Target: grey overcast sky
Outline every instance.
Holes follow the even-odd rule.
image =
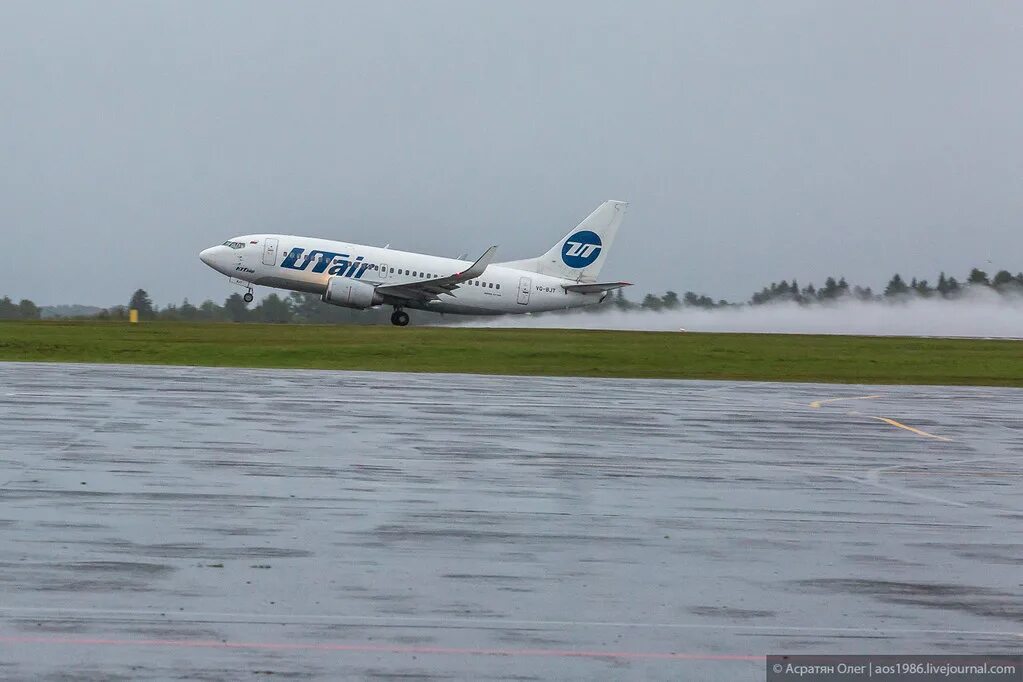
[[[804,284],[835,273],[877,287],[894,272],[934,277],[941,268],[961,276],[972,265],[1023,270],[1023,2],[920,1],[620,2],[431,1],[427,2],[7,2],[0,3],[0,233],[7,248],[0,293],[41,303],[124,304],[135,287],[147,288],[157,303],[222,299],[237,289],[198,261],[197,251],[237,234],[270,231],[320,236],[451,256],[499,243],[504,260],[540,254],[606,198],[629,200],[629,212],[603,275],[635,281],[638,292],[694,289],[718,297],[743,298],[764,283],[795,276]]]

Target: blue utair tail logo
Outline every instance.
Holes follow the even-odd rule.
[[[598,234],[588,230],[582,230],[568,237],[562,249],[562,261],[571,268],[584,268],[593,263],[598,257],[602,248],[602,243]]]

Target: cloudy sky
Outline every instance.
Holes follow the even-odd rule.
[[[540,254],[605,198],[632,202],[604,276],[633,280],[641,291],[697,289],[717,297],[743,297],[766,282],[796,276],[804,283],[833,273],[878,286],[893,272],[933,276],[940,268],[960,275],[973,265],[1023,270],[1023,2],[962,1],[580,2],[203,2],[0,2],[0,233],[11,248],[0,275],[0,294],[54,303],[117,304],[141,285],[160,303],[224,297],[236,289],[197,259],[198,250],[240,233],[269,231],[319,236],[452,256],[498,243],[506,260]]]

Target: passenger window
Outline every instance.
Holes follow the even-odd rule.
[[[494,286],[494,284],[493,283],[489,283],[488,288],[493,288]]]
[[[390,273],[394,273],[395,271],[394,267],[390,268]]]
[[[496,289],[500,289],[500,284],[497,284],[496,287]]]

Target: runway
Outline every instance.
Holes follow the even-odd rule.
[[[1023,645],[1023,389],[820,385],[0,363],[0,679],[322,679],[407,677],[417,679],[763,679],[766,653],[1018,653]]]

